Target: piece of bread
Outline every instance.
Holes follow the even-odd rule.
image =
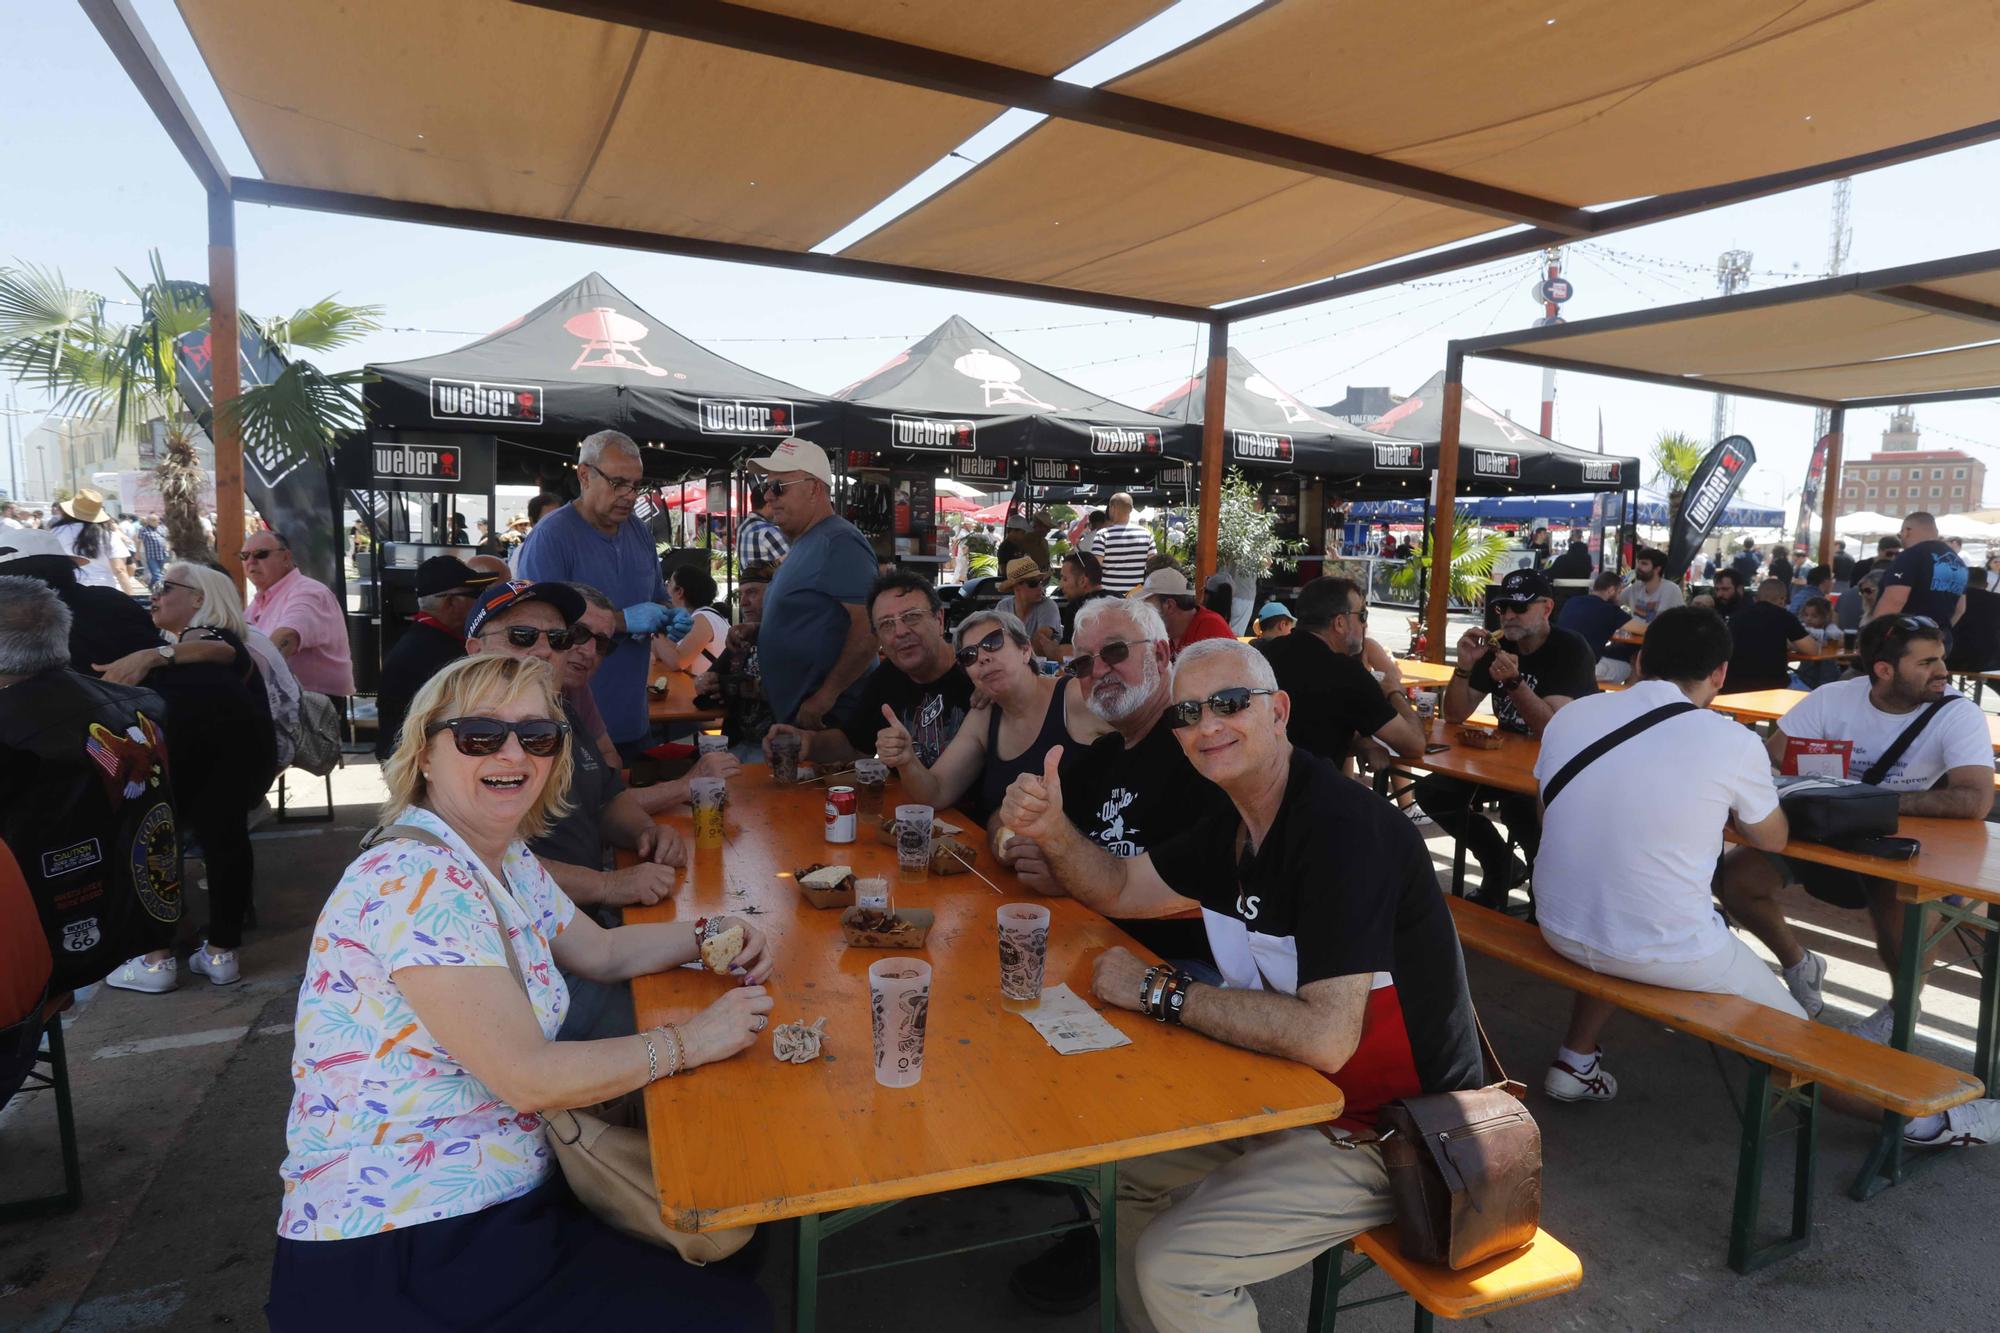
[[[732,926],[722,931],[714,934],[702,942],[700,950],[702,961],[712,972],[726,975],[737,957],[746,945],[746,935],[741,926]]]
[[[804,887],[823,892],[829,892],[839,890],[853,873],[851,867],[844,865],[819,867],[798,876],[799,881]]]

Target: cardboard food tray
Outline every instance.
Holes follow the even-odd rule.
[[[794,876],[802,895],[816,909],[844,908],[855,905],[855,876],[851,873],[835,888],[828,890],[817,889],[805,883],[806,876],[816,871],[826,868],[822,862],[794,870]]]
[[[899,907],[893,912],[899,923],[897,928],[886,931],[865,929],[858,922],[862,908],[849,906],[841,915],[842,931],[848,944],[855,947],[893,949],[921,949],[935,918],[932,909]]]
[[[1459,744],[1468,748],[1484,750],[1498,750],[1504,744],[1496,731],[1469,727],[1460,727],[1454,734],[1453,739]]]

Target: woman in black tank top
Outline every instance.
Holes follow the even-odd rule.
[[[1087,742],[1104,733],[1105,726],[1082,706],[1068,707],[1071,694],[1066,678],[1046,676],[1037,671],[1025,626],[1011,612],[997,609],[976,613],[960,625],[955,639],[960,661],[989,703],[971,713],[933,766],[926,767],[916,759],[907,735],[894,720],[878,746],[882,759],[898,769],[907,798],[941,809],[959,804],[982,824],[999,806],[1009,783],[1022,772],[1039,771],[1051,746]]]

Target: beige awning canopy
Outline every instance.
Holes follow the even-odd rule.
[[[2000,394],[2000,250],[1931,263],[1850,275],[1795,286],[1460,342],[1463,354],[1816,405],[1861,407]]]
[[[1698,0],[1639,6],[1607,0],[1432,0],[1362,6],[1275,0],[1098,90],[1052,78],[1167,7],[1170,0],[759,0],[753,4],[624,0],[355,0],[313,5],[250,0],[178,0],[179,8],[264,177],[225,181],[237,198],[1070,299],[1195,318],[1234,303],[1233,318],[1609,231],[1999,136],[1990,72],[2000,65],[2000,28],[1990,4],[1907,0]],[[983,165],[833,257],[807,253],[875,208],[1010,105],[1050,117]],[[174,121],[178,96],[122,0],[81,0],[212,190],[220,159]],[[1922,89],[1860,70],[1923,68]],[[1398,272],[1355,272],[1394,259]]]

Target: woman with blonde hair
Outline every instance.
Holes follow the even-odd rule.
[[[614,1232],[575,1201],[555,1164],[539,1112],[591,1105],[741,1053],[768,1024],[770,951],[758,927],[738,917],[602,928],[563,894],[526,845],[566,810],[572,765],[556,677],[541,661],[478,653],[447,666],[417,693],[383,775],[389,793],[378,828],[332,892],[319,916],[299,993],[279,1235],[267,1315],[273,1329],[626,1327],[759,1330],[770,1325],[763,1299],[748,1282]],[[681,966],[739,930],[742,948],[716,999],[693,1018],[630,1037],[556,1042],[569,1000],[565,973],[608,983]]]
[[[198,839],[206,868],[211,914],[203,943],[189,956],[188,969],[222,986],[242,978],[237,952],[250,910],[254,864],[247,814],[269,786],[276,770],[276,739],[268,694],[254,658],[244,641],[241,605],[230,579],[207,566],[178,562],[168,565],[154,589],[151,614],[163,642],[96,667],[107,681],[153,688],[166,702],[166,731],[178,821]],[[129,960],[106,979],[111,987],[156,994],[176,989],[178,978],[173,952],[164,950]]]

